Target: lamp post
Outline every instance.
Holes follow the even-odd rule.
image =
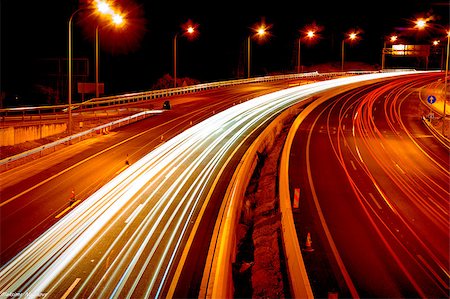
[[[174,77],[174,87],[177,87],[177,43],[178,33],[176,33],[173,40],[173,63],[174,71],[173,69]],[[184,34],[188,34],[191,35],[195,33],[195,27],[191,25],[187,25],[189,26],[185,29]]]
[[[382,57],[381,70],[384,70],[385,66],[385,62],[386,46],[386,41],[384,41],[382,52]],[[398,36],[396,35],[391,35],[390,40],[389,38],[390,43],[394,43],[396,40],[397,42]]]
[[[446,110],[447,97],[448,81],[448,76],[449,60],[450,40],[450,29],[447,33],[447,42],[446,61],[445,75],[444,82],[444,96],[443,115],[443,120],[442,133],[445,137],[445,130]]]
[[[95,82],[96,98],[100,97],[99,96],[99,25],[96,26],[95,41]],[[112,21],[115,26],[121,26],[123,23],[123,18],[120,14],[116,13],[112,13]]]
[[[84,8],[80,8],[73,12],[69,19],[68,26],[68,134],[71,135],[72,133],[72,23],[74,15],[80,11]]]
[[[343,39],[341,45],[341,71],[345,70],[344,69],[344,55],[345,46],[344,48],[345,40],[346,39]],[[351,41],[356,39],[357,37],[357,33],[355,32],[351,32],[353,33],[348,34],[348,39]]]
[[[249,35],[247,39],[247,78],[250,78],[251,70],[251,39],[252,35]],[[267,27],[263,24],[264,25],[260,25],[256,30],[254,29],[255,33],[256,31],[256,36],[260,37],[260,38],[264,36],[267,32]]]
[[[301,54],[300,56],[301,48],[301,36],[300,34],[298,41],[298,50],[297,67],[297,72],[300,73],[301,69],[301,62],[300,64],[301,58]],[[307,38],[312,39],[315,35],[315,31],[311,30],[309,30],[306,35]]]
[[[68,134],[71,135],[72,133],[72,62],[73,58],[72,51],[72,35],[73,19],[76,14],[82,10],[93,9],[89,7],[82,7],[73,12],[69,19],[68,26]],[[96,11],[102,14],[108,14],[113,15],[113,21],[117,14],[113,13],[112,9],[106,1],[99,0],[94,1],[96,5]],[[98,53],[98,27],[97,25],[96,34],[96,52]],[[97,67],[96,76],[96,80],[98,80],[98,69]],[[97,62],[98,55],[96,53],[96,58]],[[96,68],[99,64],[96,62]]]

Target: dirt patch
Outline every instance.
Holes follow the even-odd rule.
[[[238,246],[235,264],[233,266],[233,276],[235,289],[234,298],[290,298],[289,285],[283,252],[281,234],[281,226],[278,193],[278,161],[290,124],[287,123],[271,149],[258,155],[258,164],[247,188],[237,233]]]

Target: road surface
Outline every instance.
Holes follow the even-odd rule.
[[[449,201],[450,197],[449,150],[437,141],[422,122],[418,95],[422,89],[443,76],[438,74],[430,74],[425,76],[414,76],[394,79],[390,81],[363,86],[332,97],[308,115],[299,128],[292,147],[289,167],[290,187],[300,189],[300,208],[295,211],[296,224],[301,245],[305,249],[307,233],[311,236],[314,252],[302,251],[315,295],[319,297],[326,297],[328,292],[337,292],[341,296],[368,298],[446,298],[449,292]]]

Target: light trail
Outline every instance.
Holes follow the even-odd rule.
[[[290,106],[326,90],[345,85],[418,72],[394,72],[363,75],[318,82],[294,87],[258,97],[217,114],[170,139],[133,164],[80,204],[0,269],[0,293],[34,294],[46,293],[51,296],[128,298],[135,297],[164,297],[164,287],[170,280],[171,269],[177,266],[177,261],[187,240],[196,216],[201,207],[208,203],[210,191],[214,186],[215,177],[224,168],[230,152],[239,147],[256,131],[271,119]]]

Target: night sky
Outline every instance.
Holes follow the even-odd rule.
[[[246,40],[253,25],[263,21],[270,26],[270,37],[260,44],[256,40],[252,42],[252,75],[264,75],[282,72],[292,72],[296,66],[297,44],[299,31],[314,23],[322,27],[319,37],[310,44],[302,42],[301,60],[304,67],[332,62],[340,63],[340,45],[345,33],[353,29],[359,30],[361,39],[346,50],[346,61],[360,61],[370,64],[380,64],[381,50],[385,36],[404,28],[412,27],[414,18],[434,16],[433,23],[448,27],[449,13],[448,1],[405,0],[393,1],[308,1],[273,1],[269,2],[239,1],[176,1],[116,0],[116,5],[126,12],[126,26],[120,30],[100,29],[101,52],[100,57],[100,81],[105,83],[105,93],[110,94],[148,90],[164,75],[173,73],[173,55],[172,42],[175,34],[181,32],[181,26],[190,20],[198,25],[198,35],[192,41],[182,36],[178,36],[178,77],[189,77],[205,82],[233,79],[245,76],[246,60]],[[62,59],[61,73],[66,72],[68,22],[70,15],[83,5],[85,1],[43,0],[38,1],[20,0],[1,0],[1,90],[4,96],[19,95],[24,99],[24,103],[43,102],[36,93],[36,85],[55,85],[57,69],[55,61]],[[89,63],[89,82],[95,82],[94,24],[86,13],[82,11],[75,14],[73,36],[74,58],[85,58]],[[430,30],[420,36],[409,33],[407,39],[415,43],[428,43],[437,35]],[[59,102],[66,100],[64,94]]]

